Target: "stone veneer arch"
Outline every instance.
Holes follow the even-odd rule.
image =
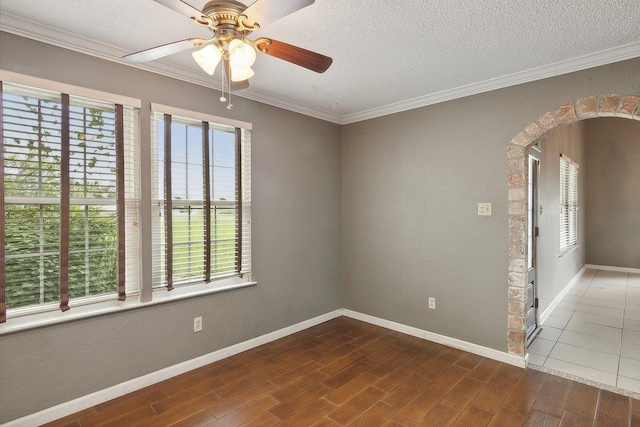
[[[527,194],[528,174],[527,147],[557,128],[581,120],[598,117],[621,117],[640,121],[640,95],[628,96],[610,94],[599,96],[589,96],[560,106],[552,112],[548,112],[526,127],[513,138],[507,149],[508,177],[509,249],[508,290],[508,332],[507,337],[509,354],[524,357],[526,353],[525,342],[526,336],[526,296],[527,218]]]

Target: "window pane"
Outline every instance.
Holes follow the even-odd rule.
[[[115,207],[94,206],[86,205],[71,205],[70,210],[70,250],[69,273],[69,289],[70,297],[77,297],[103,294],[117,291],[117,216]]]
[[[173,264],[174,282],[177,283],[199,279],[204,280],[204,219],[202,207],[182,206],[177,206],[174,204],[172,209],[173,239]]]
[[[212,224],[212,253],[211,266],[212,274],[221,275],[227,273],[233,273],[236,268],[236,209],[227,207],[214,207],[211,212]]]
[[[44,100],[25,95],[10,93],[12,89],[19,91],[8,84],[4,96],[4,110],[3,123],[5,135],[5,196],[59,197],[60,173],[60,149],[61,145],[60,132],[61,109],[59,100]]]
[[[210,131],[211,171],[211,200],[216,201],[235,201],[236,188],[235,181],[236,177],[235,164],[236,160],[235,145],[235,134],[232,132],[228,132],[217,130]]]
[[[179,123],[172,123],[171,155],[172,169],[172,200],[203,200],[203,169],[202,146],[202,130],[200,125],[189,125],[178,122]]]
[[[236,175],[235,168],[219,167],[214,167],[212,177],[213,177],[212,194],[212,200],[219,201],[235,201],[236,197],[235,198],[236,193],[235,178]]]
[[[102,109],[81,107],[72,105],[70,113],[70,177],[72,185],[70,198],[116,198],[116,175],[115,171],[116,157],[115,122],[115,112]]]
[[[215,130],[210,130],[210,139],[212,146],[212,159],[211,164],[214,166],[235,168],[235,136],[234,132]]]
[[[6,204],[5,209],[6,232],[5,236],[6,262],[7,308],[9,309],[32,305],[41,304],[58,300],[59,266],[60,210],[58,205],[22,205]]]

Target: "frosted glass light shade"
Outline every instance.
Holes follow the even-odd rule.
[[[242,68],[238,69],[233,67],[231,69],[231,80],[235,82],[238,82],[246,80],[250,78],[254,75],[254,71],[250,68]]]
[[[233,68],[242,69],[247,69],[251,67],[255,61],[256,57],[256,52],[254,47],[238,39],[234,39],[229,44],[229,56],[230,64]]]
[[[201,49],[192,53],[193,58],[204,71],[210,75],[213,75],[217,64],[220,62],[222,55],[221,51],[215,46],[210,44]]]

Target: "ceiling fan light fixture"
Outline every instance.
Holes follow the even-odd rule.
[[[231,70],[231,80],[234,82],[238,82],[242,81],[247,80],[253,76],[254,75],[254,71],[249,67],[245,68],[234,68],[232,65]]]
[[[281,18],[312,4],[314,0],[256,0],[248,7],[240,0],[209,0],[200,11],[188,3],[192,0],[153,0],[189,18],[196,23],[208,28],[211,32],[210,38],[193,37],[183,40],[165,44],[123,56],[128,62],[135,63],[151,61],[189,49],[201,48],[192,54],[195,62],[209,75],[214,75],[218,63],[223,62],[223,71],[220,75],[221,81],[221,102],[229,102],[227,108],[231,109],[231,91],[249,88],[249,80],[254,74],[252,67],[256,59],[256,51],[291,63],[319,73],[326,71],[332,63],[331,58],[305,49],[264,37],[251,40],[248,36],[263,25]]]
[[[253,65],[256,59],[256,51],[253,46],[238,39],[232,39],[229,44],[229,60],[232,67],[238,69],[248,69]]]
[[[213,75],[217,65],[220,61],[222,57],[222,53],[219,48],[213,45],[209,44],[202,49],[193,52],[192,55],[194,59],[203,70],[210,75]]]

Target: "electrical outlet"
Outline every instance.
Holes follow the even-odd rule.
[[[429,297],[428,301],[428,305],[429,309],[436,309],[436,305],[435,298],[431,297]]]
[[[194,332],[198,332],[202,330],[202,317],[196,317],[195,319],[194,317],[194,322],[193,326]]]
[[[492,216],[492,203],[478,203],[478,215],[481,216]]]

